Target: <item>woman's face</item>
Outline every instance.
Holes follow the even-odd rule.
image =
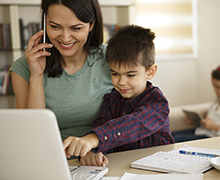
[[[213,87],[215,92],[219,99],[220,97],[220,80],[213,78],[212,77],[212,81]]]
[[[83,51],[83,47],[87,40],[89,32],[92,30],[93,26],[90,26],[90,23],[85,23],[79,20],[74,13],[70,9],[63,5],[52,5],[48,8],[47,21],[47,34],[51,42],[56,49],[60,52],[63,57],[70,57],[74,56],[79,55],[84,52]]]

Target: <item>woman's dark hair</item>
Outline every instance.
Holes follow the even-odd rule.
[[[90,25],[95,21],[94,25],[93,30],[89,33],[87,41],[84,46],[84,50],[89,54],[95,53],[101,48],[99,48],[103,41],[103,22],[101,10],[98,0],[42,0],[41,4],[42,16],[42,25],[43,23],[43,13],[48,13],[48,9],[50,5],[59,4],[63,5],[72,10],[79,20],[85,23],[90,23]],[[62,75],[63,69],[63,63],[65,66],[65,63],[61,55],[57,49],[53,47],[53,48],[50,49],[51,55],[50,57],[47,57],[46,67],[45,69],[45,73],[48,73],[48,77],[58,77]],[[50,42],[50,41],[47,35],[46,36],[46,42]],[[91,50],[93,49],[97,49],[97,51]]]
[[[212,78],[214,78],[218,80],[220,80],[220,66],[217,67],[217,68],[213,70],[211,74],[212,76]]]
[[[138,63],[142,64],[145,68],[147,71],[149,67],[155,63],[155,49],[153,41],[155,37],[155,33],[148,29],[139,26],[133,25],[126,25],[128,26],[121,27],[112,37],[109,41],[108,44],[106,55],[106,60],[108,63],[112,63],[117,64],[121,67],[121,64],[129,66],[137,65],[137,63]]]

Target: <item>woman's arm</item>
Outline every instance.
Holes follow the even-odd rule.
[[[31,74],[30,79],[30,83],[14,72],[11,73],[12,77],[12,82],[14,91],[16,98],[17,109],[18,108],[45,108],[45,101],[43,76],[44,70],[46,66],[46,56],[50,56],[51,54],[47,51],[42,51],[42,49],[46,48],[50,48],[53,46],[51,45],[46,43],[42,44],[39,44],[43,34],[43,31],[39,31],[31,37],[28,43],[27,48],[25,51],[25,55],[30,71]]]
[[[45,100],[43,83],[43,79],[38,79],[38,80],[31,77],[30,79],[30,83],[29,83],[19,75],[12,71],[11,74],[13,89],[15,94],[16,100],[16,107],[19,108],[45,108]]]
[[[11,75],[12,82],[14,93],[15,93],[16,101],[16,107],[19,108],[27,108],[27,103],[29,88],[29,83],[24,79],[20,76],[14,72],[12,70]]]

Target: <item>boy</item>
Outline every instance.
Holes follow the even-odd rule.
[[[106,153],[109,149],[113,149],[114,152],[154,146],[173,143],[174,141],[170,131],[168,101],[163,95],[159,88],[155,87],[149,82],[154,76],[157,70],[157,66],[155,63],[155,49],[153,41],[155,37],[154,33],[150,29],[146,29],[138,26],[130,25],[122,28],[117,31],[110,40],[107,48],[106,59],[110,66],[112,82],[114,87],[112,92],[104,96],[104,100],[98,117],[94,122],[93,128],[89,131],[87,135],[81,138],[73,137],[68,138],[63,142],[68,158],[72,155],[83,157],[81,162],[84,161],[84,165],[100,165],[100,162],[107,162],[106,157],[99,153],[97,154],[98,158],[96,158],[94,153],[88,152],[92,149],[96,152],[101,152]]]

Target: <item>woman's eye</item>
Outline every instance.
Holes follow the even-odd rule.
[[[60,27],[53,25],[50,26],[54,29],[58,29]]]
[[[73,28],[72,29],[72,30],[77,31],[81,30],[83,28],[75,27]]]

